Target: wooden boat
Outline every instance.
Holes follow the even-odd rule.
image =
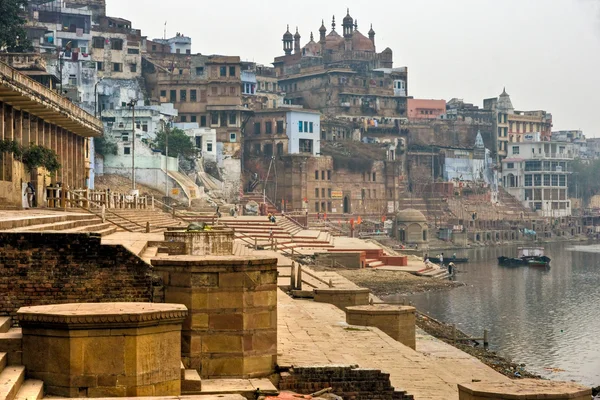
[[[448,263],[452,262],[456,264],[464,263],[468,263],[469,262],[469,258],[451,258],[453,257],[448,258],[444,257],[444,263]],[[430,257],[429,260],[434,263],[439,264],[440,262],[440,258],[436,257]]]
[[[538,247],[534,247],[530,248],[518,248],[519,253],[518,257],[514,258],[502,256],[498,257],[498,261],[499,265],[506,266],[520,266],[543,267],[548,267],[550,263],[551,259],[548,257],[544,256],[544,248]]]

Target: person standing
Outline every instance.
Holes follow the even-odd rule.
[[[439,256],[440,260],[440,266],[443,267],[444,265],[444,253],[441,253],[440,258]]]
[[[35,193],[35,189],[31,183],[32,182],[28,182],[27,185],[25,192],[27,199],[28,208],[32,208],[33,206],[34,199]]]

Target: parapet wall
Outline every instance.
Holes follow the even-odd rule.
[[[101,245],[101,236],[94,234],[75,234],[34,232],[26,233],[16,233],[0,232],[0,314],[14,316],[20,307],[27,306],[83,302],[153,302],[153,292],[151,267],[122,246]]]

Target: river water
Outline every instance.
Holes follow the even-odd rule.
[[[458,328],[474,336],[480,337],[485,329],[490,330],[490,348],[520,363],[525,363],[528,370],[556,380],[573,380],[586,385],[595,386],[600,385],[600,245],[575,245],[559,243],[546,245],[545,254],[552,259],[550,270],[528,267],[509,268],[497,266],[497,256],[517,256],[517,247],[481,248],[467,251],[456,256],[468,256],[471,263],[458,265],[459,271],[455,279],[468,285],[450,291],[419,294],[409,297],[419,309],[442,321],[456,324]]]

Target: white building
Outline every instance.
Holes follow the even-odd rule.
[[[205,128],[199,128],[196,123],[196,128],[184,129],[185,133],[190,137],[196,148],[199,152],[199,155],[206,161],[213,162],[217,162],[217,135],[215,129]],[[181,124],[175,124],[178,128]]]
[[[287,126],[286,133],[288,137],[288,154],[310,153],[315,156],[320,154],[320,112],[310,110],[298,109],[296,110],[290,110],[286,112],[286,118]]]
[[[510,144],[507,149],[507,158],[502,161],[502,182],[505,189],[527,207],[546,217],[562,217],[571,215],[571,204],[568,194],[568,188],[571,172],[571,163],[574,158],[572,144],[560,142],[539,142],[524,142]]]
[[[171,54],[191,54],[191,38],[184,35],[178,32],[175,37],[167,39],[155,39],[152,41],[165,45],[169,45]]]

